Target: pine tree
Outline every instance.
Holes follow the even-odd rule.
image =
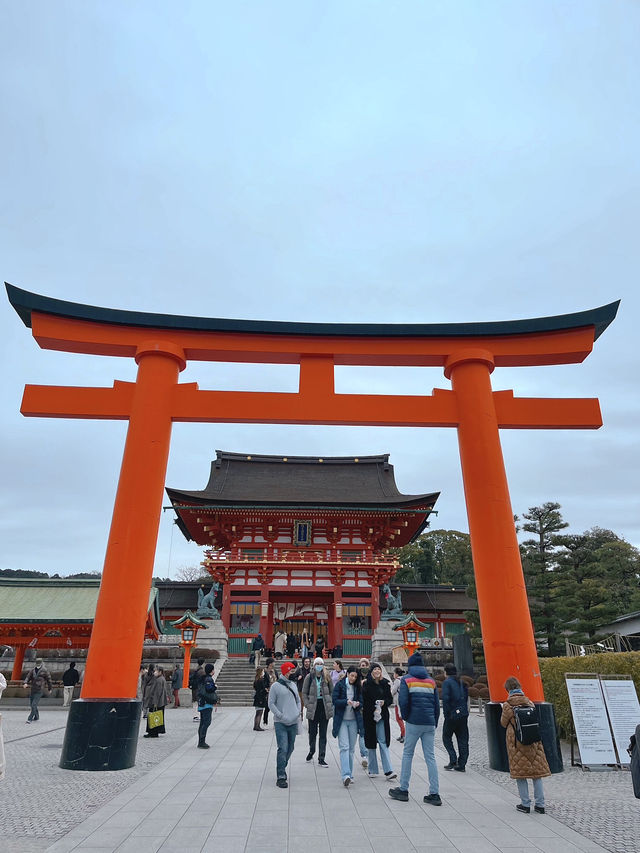
[[[535,534],[535,538],[527,540],[521,544],[521,553],[530,610],[536,636],[546,645],[550,655],[558,655],[561,651],[559,606],[556,598],[555,553],[557,532],[569,526],[564,521],[560,512],[560,504],[553,502],[547,502],[540,507],[532,507],[522,516],[526,520],[522,527],[524,531]]]

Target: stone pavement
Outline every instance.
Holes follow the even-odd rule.
[[[523,815],[515,811],[516,786],[507,776],[487,769],[483,718],[471,715],[472,766],[466,774],[440,772],[442,807],[425,806],[426,770],[422,756],[415,756],[409,803],[399,803],[388,798],[389,782],[369,778],[358,765],[355,784],[346,790],[340,780],[337,741],[329,736],[326,770],[306,761],[306,737],[299,738],[290,766],[290,787],[284,791],[275,787],[275,743],[272,724],[264,734],[251,731],[253,708],[225,708],[215,715],[209,734],[210,751],[195,749],[195,724],[189,709],[167,711],[167,735],[153,741],[141,739],[136,768],[112,773],[83,773],[56,768],[64,731],[65,711],[49,709],[39,725],[24,726],[24,711],[2,709],[7,757],[7,775],[0,787],[0,850],[14,853],[80,853],[88,851],[151,853],[220,853],[315,853],[377,851],[447,853],[525,853],[583,853],[640,851],[639,803],[633,796],[629,773],[586,774],[574,767],[545,781],[548,815]],[[394,769],[399,770],[402,745],[392,740]],[[435,752],[440,767],[447,761],[446,755],[440,746]]]

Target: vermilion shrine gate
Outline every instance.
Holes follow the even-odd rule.
[[[81,698],[72,704],[60,766],[82,769],[117,769],[134,764],[140,708],[135,695],[173,422],[228,422],[453,427],[457,429],[491,699],[503,698],[505,677],[517,675],[531,699],[544,700],[499,435],[500,428],[598,428],[603,424],[597,399],[517,399],[511,391],[492,392],[490,376],[495,368],[580,363],[615,316],[619,302],[593,310],[556,317],[492,323],[418,325],[293,323],[202,318],[111,310],[47,298],[7,285],[9,300],[42,349],[134,358],[138,366],[136,383],[115,381],[112,388],[26,386],[21,409],[26,416],[122,419],[129,424]],[[189,360],[297,364],[301,367],[298,393],[280,393],[200,390],[195,383],[180,384],[177,379]],[[335,394],[335,365],[441,366],[452,387],[422,396]],[[104,664],[115,658],[121,663],[117,669]]]

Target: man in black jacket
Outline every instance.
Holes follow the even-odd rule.
[[[69,706],[72,700],[75,685],[79,682],[80,676],[78,672],[75,668],[75,662],[70,662],[69,667],[63,674],[62,678],[63,686],[63,707]]]

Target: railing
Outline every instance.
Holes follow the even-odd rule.
[[[354,639],[344,638],[342,643],[343,649],[343,657],[370,657],[372,646],[371,639]]]
[[[277,554],[272,553],[268,555],[266,549],[262,555],[225,552],[214,553],[206,556],[204,563],[242,564],[268,561],[271,564],[308,563],[327,563],[346,566],[359,565],[377,565],[394,566],[398,562],[393,558],[382,555],[363,556],[360,552],[356,557],[349,557],[344,554],[336,556],[326,550],[290,550],[278,549]]]

